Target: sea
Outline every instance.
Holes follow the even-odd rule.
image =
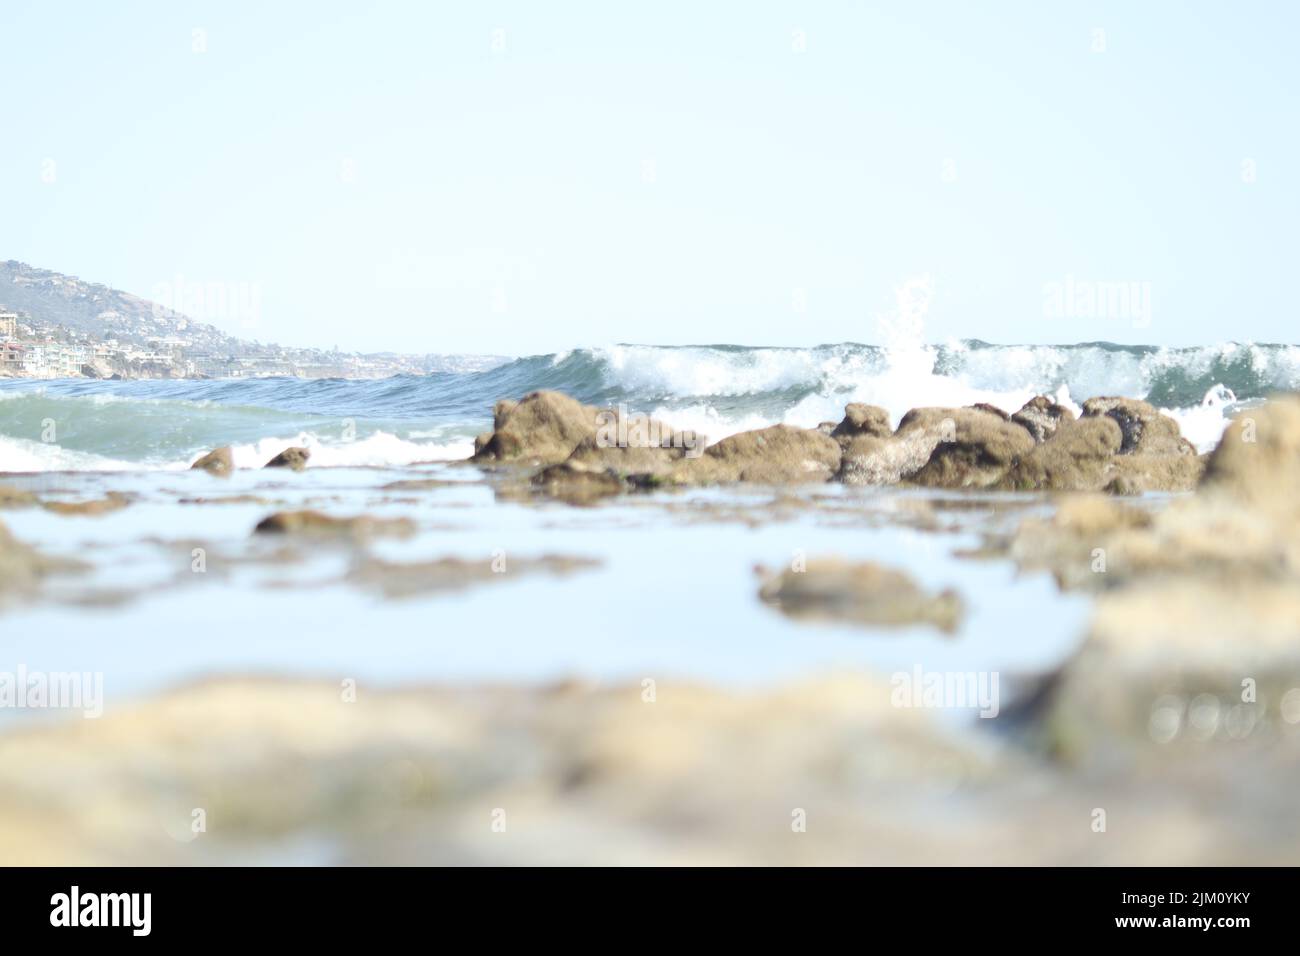
[[[519,498],[465,462],[496,401],[551,388],[593,405],[624,406],[715,439],[781,421],[806,427],[840,419],[850,401],[881,405],[897,420],[911,407],[991,403],[1012,412],[1038,393],[1075,407],[1096,394],[1145,398],[1175,418],[1199,450],[1211,449],[1233,413],[1300,385],[1300,346],[1237,343],[1178,349],[1114,344],[998,345],[972,341],[899,348],[847,343],[805,348],[617,345],[508,359],[464,359],[442,373],[374,379],[0,380],[0,482],[52,501],[80,502],[122,495],[129,505],[99,514],[69,515],[38,507],[5,509],[0,518],[13,538],[83,569],[0,607],[0,670],[102,674],[106,713],[144,694],[219,675],[305,676],[369,686],[404,684],[656,680],[744,686],[778,684],[847,670],[889,675],[915,669],[1001,674],[1004,694],[1023,693],[1073,654],[1087,630],[1088,598],[1061,592],[1047,574],[1022,573],[1008,561],[971,559],[983,541],[1052,506],[1044,497],[818,485],[792,489],[734,487],[628,495],[590,508]],[[791,620],[757,599],[762,576],[798,560],[827,556],[876,561],[903,570],[926,589],[956,589],[967,609],[956,633]],[[393,598],[356,577],[357,548],[273,540],[252,530],[270,512],[296,508],[412,519],[416,535],[364,543],[365,555],[390,562],[499,562],[505,573],[472,586]],[[224,480],[188,468],[198,456],[222,444],[233,446],[237,472]],[[562,576],[513,572],[548,554],[590,559],[592,567]],[[311,459],[301,474],[259,467],[290,444],[309,447]],[[42,717],[4,710],[0,723]],[[1160,508],[1169,496],[1152,495],[1142,505]]]

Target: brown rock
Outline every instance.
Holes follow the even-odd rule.
[[[1052,436],[1060,424],[1075,421],[1074,413],[1068,408],[1052,401],[1049,397],[1040,395],[1030,400],[1017,412],[1010,419],[1026,428],[1038,443],[1042,443]]]
[[[969,406],[969,408],[995,415],[1005,421],[1011,421],[1011,415],[1002,409],[989,403],[977,403]]]
[[[1261,513],[1292,517],[1300,514],[1300,395],[1273,396],[1265,405],[1241,412],[1226,429],[1217,447],[1209,454],[1202,484],[1203,489],[1237,502]]]
[[[264,467],[269,468],[287,467],[295,471],[302,471],[310,457],[309,449],[302,447],[289,447],[272,458]]]
[[[323,536],[361,539],[382,536],[408,536],[416,530],[414,522],[406,518],[385,519],[364,515],[344,518],[331,516],[315,510],[301,510],[277,512],[261,520],[253,531],[259,534],[286,534]]]
[[[760,598],[793,618],[828,620],[883,627],[931,625],[945,632],[955,631],[963,613],[963,605],[957,592],[948,590],[935,594],[926,593],[905,573],[871,562],[853,563],[831,558],[809,561],[802,570],[789,569],[767,579],[760,589]]]
[[[124,493],[114,491],[110,491],[103,498],[84,501],[70,502],[55,501],[43,503],[43,507],[47,510],[57,514],[72,516],[100,516],[125,507],[131,502],[132,497]]]
[[[1119,425],[1123,437],[1119,454],[1169,454],[1174,455],[1195,454],[1195,448],[1182,437],[1177,422],[1159,412],[1155,407],[1144,401],[1120,397],[1095,397],[1083,402],[1082,413],[1083,418],[1108,416]]]
[[[478,586],[511,581],[526,575],[545,574],[560,577],[600,567],[600,562],[592,559],[560,555],[544,555],[538,558],[499,559],[468,560],[452,557],[422,562],[391,562],[368,556],[357,562],[346,577],[349,583],[377,590],[385,597],[396,599],[441,592],[468,590]]]
[[[231,446],[224,446],[215,449],[197,459],[190,467],[194,469],[203,470],[215,476],[229,476],[234,469],[233,454]]]
[[[842,445],[847,445],[848,441],[857,436],[864,435],[879,437],[889,437],[893,430],[890,423],[890,416],[884,408],[860,403],[852,403],[845,406],[845,417],[831,432],[832,437],[839,439]]]
[[[1110,479],[1106,467],[1118,451],[1122,442],[1122,433],[1118,424],[1110,417],[1092,417],[1073,422],[1060,422],[1055,433],[1041,444],[1036,446],[1009,468],[996,485],[999,489],[1020,491],[1039,490],[1098,490]]]
[[[18,508],[31,507],[39,504],[39,499],[34,493],[8,485],[0,485],[0,508]]]
[[[614,469],[591,465],[571,459],[555,465],[548,466],[532,478],[532,484],[557,499],[573,504],[586,504],[601,498],[619,494],[627,490],[628,486]]]
[[[925,465],[938,442],[938,436],[917,430],[901,437],[860,435],[849,439],[843,449],[841,466],[837,476],[842,483],[850,485],[892,485],[911,475]]]
[[[532,464],[556,464],[568,458],[583,439],[596,437],[598,409],[582,405],[565,394],[551,391],[536,391],[517,402],[506,400],[498,402],[494,410],[494,430],[473,456],[473,461],[522,462]]]
[[[705,450],[701,457],[679,461],[672,474],[672,480],[679,483],[700,484],[743,482],[778,484],[828,481],[839,469],[841,456],[839,443],[814,429],[803,429],[785,425],[776,425],[768,428],[731,435]]]
[[[910,477],[911,481],[922,486],[950,488],[982,488],[991,486],[1000,480],[1010,468],[1035,447],[1034,439],[1025,428],[1003,416],[981,409],[923,410],[944,413],[943,422],[951,421],[953,427],[935,446],[926,464]],[[920,425],[919,418],[911,422],[905,417],[899,432],[907,422],[909,428],[929,427]]]

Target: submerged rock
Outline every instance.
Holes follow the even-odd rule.
[[[100,516],[127,507],[133,499],[132,495],[110,490],[103,498],[72,502],[56,501],[42,502],[43,509],[57,514],[69,516]]]
[[[233,453],[231,446],[224,446],[215,449],[202,456],[191,465],[191,469],[202,470],[216,476],[227,476],[231,474],[234,468]]]
[[[620,494],[629,489],[626,482],[615,469],[586,464],[578,461],[568,460],[546,467],[531,479],[532,484],[556,499],[575,504],[586,504],[602,498]]]
[[[309,449],[302,447],[288,447],[275,456],[264,465],[265,468],[274,468],[287,467],[294,471],[302,471],[306,466],[311,454]]]
[[[29,491],[5,484],[0,484],[0,508],[21,508],[37,506],[40,502],[38,496]]]
[[[559,555],[544,555],[538,558],[524,558],[469,560],[453,557],[423,562],[393,562],[367,556],[354,565],[347,577],[349,583],[377,590],[386,597],[396,599],[449,591],[460,591],[487,584],[507,582],[526,575],[544,574],[561,577],[599,567],[601,562],[592,559]]]
[[[809,560],[802,569],[788,569],[767,579],[760,589],[760,598],[789,616],[801,619],[817,619],[884,627],[931,625],[949,634],[956,629],[963,615],[963,604],[959,595],[951,589],[934,594],[926,593],[905,573],[871,562],[852,563],[838,559]]]
[[[8,528],[0,522],[0,606],[12,599],[31,597],[37,592],[43,580],[53,574],[82,570],[82,566],[75,562],[46,556],[31,546],[13,537]]]
[[[407,518],[378,518],[366,515],[350,517],[335,517],[316,510],[305,509],[278,512],[264,518],[256,525],[254,532],[258,534],[287,534],[355,538],[367,538],[381,536],[408,536],[416,530],[415,523]]]

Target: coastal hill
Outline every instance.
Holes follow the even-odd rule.
[[[501,356],[407,355],[392,353],[352,353],[329,349],[291,348],[239,338],[164,305],[97,283],[10,260],[0,262],[0,314],[17,315],[12,335],[0,321],[0,376],[48,378],[74,376],[136,378],[168,378],[289,375],[303,377],[367,378],[446,371],[472,371],[501,363]],[[238,299],[238,290],[231,290],[232,299]]]

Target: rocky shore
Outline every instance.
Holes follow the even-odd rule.
[[[902,483],[931,488],[1024,491],[1100,491],[1127,496],[1155,491],[1188,491],[1196,487],[1206,463],[1172,420],[1142,400],[1102,396],[1084,401],[1081,417],[1041,395],[1012,414],[989,405],[962,408],[920,408],[909,411],[892,431],[884,408],[850,404],[842,421],[807,430],[782,424],[732,435],[704,448],[706,439],[642,417],[629,423],[624,412],[585,406],[560,393],[541,391],[496,404],[493,430],[477,437],[472,462],[484,466],[524,466],[537,469],[532,484],[558,498],[587,500],[627,491],[734,483],[781,484],[836,481],[851,485],[892,485]]]
[[[979,547],[951,547],[969,561],[1004,561],[1026,576],[1048,572],[1062,593],[1089,595],[1093,605],[1077,652],[1044,672],[1008,674],[997,717],[956,721],[925,707],[900,706],[889,674],[857,672],[747,692],[690,681],[365,687],[348,703],[330,681],[229,676],[148,696],[97,721],[72,720],[0,733],[0,857],[4,862],[197,863],[271,858],[354,863],[428,862],[1293,864],[1300,860],[1300,835],[1291,800],[1300,776],[1300,398],[1284,394],[1239,415],[1212,452],[1199,456],[1171,420],[1143,401],[1105,396],[1084,401],[1079,417],[1042,395],[1013,412],[992,407],[912,409],[894,429],[884,409],[849,404],[842,420],[808,430],[778,424],[711,443],[660,422],[584,405],[553,391],[497,403],[492,430],[477,439],[471,479],[376,477],[372,513],[339,512],[327,497],[277,501],[311,474],[305,448],[274,456],[261,492],[177,498],[191,505],[257,509],[242,559],[291,566],[308,554],[340,555],[344,569],[315,584],[359,589],[380,602],[458,593],[504,580],[488,561],[384,553],[431,528],[419,504],[451,487],[489,486],[499,500],[582,514],[553,504],[634,503],[679,520],[689,493],[715,488],[764,488],[762,499],[707,501],[697,520],[763,526],[809,512],[831,522],[890,523],[942,538],[953,527],[982,529]],[[924,633],[959,641],[971,596],[923,585],[902,569],[825,553],[778,568],[758,567],[747,599],[808,629],[831,621],[909,641]],[[86,566],[0,529],[0,604],[11,607],[70,593]],[[141,504],[128,492],[79,499],[0,483],[0,508],[44,511],[50,521],[106,521]],[[597,570],[601,562],[558,552],[511,562],[540,585]],[[196,460],[194,480],[217,489],[234,480],[228,450]],[[544,641],[547,627],[593,627],[578,614],[517,638]],[[877,504],[885,487],[916,492]],[[206,830],[191,830],[193,809],[203,808]]]

